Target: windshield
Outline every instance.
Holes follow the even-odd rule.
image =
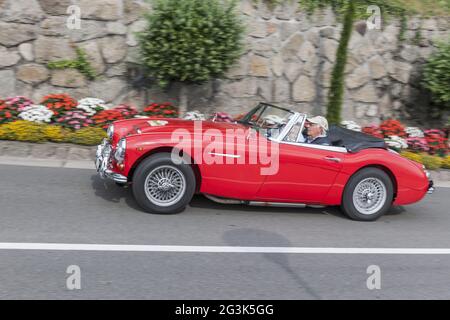
[[[256,108],[251,111],[239,122],[250,125],[259,131],[263,134],[269,137],[276,138],[281,132],[284,126],[288,123],[290,119],[295,113],[290,110],[275,106],[269,104],[261,103]]]

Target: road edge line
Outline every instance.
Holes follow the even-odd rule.
[[[251,247],[229,246],[186,246],[164,245],[134,245],[124,244],[120,245],[114,244],[79,244],[57,243],[0,243],[0,250],[28,250],[51,251],[90,251],[113,252],[167,252],[190,253],[245,253],[282,254],[364,254],[387,255],[450,255],[450,248],[350,248],[328,247]]]

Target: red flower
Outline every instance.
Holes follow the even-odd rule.
[[[165,118],[174,117],[178,117],[179,111],[178,113],[178,109],[168,102],[165,102],[161,104],[155,103],[153,103],[143,109],[142,115],[148,116],[151,117],[167,117]]]
[[[45,106],[55,113],[54,114],[53,118],[56,119],[61,115],[65,114],[64,113],[73,109],[78,105],[77,101],[68,95],[66,94],[52,94],[45,96],[42,100],[40,104]]]
[[[406,137],[407,135],[404,127],[399,121],[391,119],[387,120],[386,120],[380,125],[380,129],[384,136],[384,137],[393,136]]]
[[[425,135],[425,139],[428,144],[430,154],[437,154],[441,156],[445,156],[449,152],[449,148],[448,141],[443,131],[436,129],[429,129],[431,130],[426,130],[424,131]]]
[[[362,128],[362,132],[373,136],[379,138],[383,139],[384,137],[379,127],[375,125],[371,125],[371,126],[364,127]]]
[[[123,120],[128,118],[132,118],[133,116],[137,114],[137,110],[132,107],[124,105],[122,105],[110,110],[105,110],[98,112],[95,116],[91,117],[95,124],[101,126],[106,129],[109,125],[111,123],[119,120]]]
[[[19,113],[17,107],[12,105],[7,104],[4,100],[0,100],[0,124],[11,122],[16,120]]]

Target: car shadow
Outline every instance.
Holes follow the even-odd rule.
[[[406,210],[403,206],[392,206],[385,215],[393,216],[394,215],[398,215],[403,213],[407,211]]]
[[[221,211],[236,211],[253,212],[276,213],[329,215],[343,219],[349,220],[343,213],[338,206],[332,206],[321,208],[305,207],[307,208],[288,208],[280,207],[258,206],[254,206],[235,204],[223,204],[217,203],[207,198],[200,194],[196,194],[193,198],[189,205],[192,208],[211,209]],[[97,175],[91,175],[91,181],[92,187],[95,191],[95,195],[109,202],[116,203],[120,203],[123,199],[130,208],[140,212],[148,213],[140,207],[135,200],[129,187],[121,187],[109,180],[103,180]],[[397,215],[406,211],[403,207],[400,206],[396,207],[392,207],[385,215]]]
[[[301,208],[302,207],[294,208],[279,207],[263,206],[255,206],[236,204],[223,204],[217,203],[207,198],[202,195],[195,195],[190,204],[191,208],[213,209],[217,210],[232,211],[260,212],[275,213],[302,214],[326,214],[347,219],[344,214],[340,211],[339,207],[333,207],[315,208],[311,207]]]
[[[123,199],[127,205],[133,209],[141,212],[145,212],[136,202],[129,187],[121,187],[115,184],[113,181],[101,179],[98,175],[91,175],[91,181],[92,187],[95,191],[95,195],[109,202],[116,203],[120,203]]]
[[[263,246],[270,247],[292,247],[292,243],[285,237],[277,233],[263,230],[248,228],[242,228],[226,231],[223,236],[223,239],[225,243],[231,246],[248,247],[259,247]],[[308,282],[308,281],[301,276],[301,266],[292,266],[292,265],[289,259],[290,254],[278,253],[263,253],[264,258],[280,267],[294,282],[301,289],[312,299],[320,300],[322,298]]]

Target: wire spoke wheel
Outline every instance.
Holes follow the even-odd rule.
[[[148,199],[154,204],[158,206],[167,207],[176,204],[184,196],[186,189],[186,180],[182,172],[174,166],[166,165],[165,165],[154,168],[148,175],[144,183],[145,193]]]
[[[353,203],[355,207],[361,214],[366,215],[371,215],[376,213],[383,207],[386,202],[387,196],[387,190],[385,184],[378,178],[371,177],[363,180],[358,183],[353,192]]]

